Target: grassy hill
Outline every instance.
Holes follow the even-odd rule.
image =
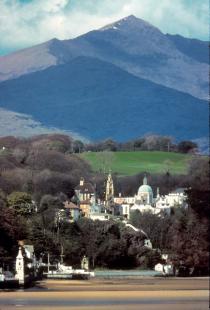
[[[177,153],[172,153],[155,151],[151,152],[147,151],[141,151],[139,152],[87,152],[80,154],[81,157],[89,162],[91,166],[94,171],[107,171],[110,167],[112,171],[120,174],[121,175],[133,175],[137,174],[141,172],[158,173],[163,173],[169,170],[173,174],[187,174],[188,163],[191,157],[190,155],[181,154]]]

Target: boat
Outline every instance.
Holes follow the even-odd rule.
[[[73,269],[72,266],[66,266],[63,264],[58,264],[58,266],[57,270],[48,270],[48,272],[43,274],[49,279],[80,279],[87,280],[95,276],[94,272],[89,271],[84,269]]]

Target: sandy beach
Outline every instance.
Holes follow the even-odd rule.
[[[209,296],[208,287],[208,278],[141,278],[137,279],[111,279],[107,280],[97,279],[92,279],[89,281],[76,281],[54,280],[48,280],[37,283],[36,287],[27,290],[9,291],[0,291],[0,310],[21,309],[32,309],[30,310],[41,309],[45,310],[52,309],[57,310],[61,309],[82,310],[119,310],[135,310],[143,309],[147,310],[160,309],[168,309],[172,310],[179,309],[189,309],[193,310],[198,309],[208,309]]]

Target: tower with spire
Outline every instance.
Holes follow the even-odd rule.
[[[106,207],[110,208],[112,201],[113,203],[114,197],[114,189],[113,178],[112,180],[111,170],[108,175],[108,177],[106,183],[105,199]]]

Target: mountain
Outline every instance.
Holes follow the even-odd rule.
[[[133,16],[129,16],[112,24],[70,40],[62,40],[53,39],[49,41],[0,58],[0,107],[5,108],[0,110],[0,135],[6,131],[15,132],[26,136],[26,131],[32,134],[32,128],[36,128],[36,133],[50,130],[59,130],[76,133],[88,139],[98,140],[110,137],[119,140],[128,140],[149,133],[163,134],[173,136],[179,140],[188,139],[196,139],[196,141],[205,141],[208,136],[208,73],[208,46],[207,42],[182,37],[178,35],[163,34],[160,30],[149,23]]]
[[[167,34],[168,39],[170,39],[175,45],[178,50],[189,57],[201,63],[205,63],[209,65],[209,42],[207,41],[201,41],[201,40],[185,38],[179,35],[173,35]]]
[[[46,126],[55,127],[64,130],[70,130],[88,138],[95,140],[111,137],[119,141],[126,140],[143,135],[147,132],[173,136],[179,139],[196,139],[208,136],[208,103],[204,101],[187,94],[152,82],[135,76],[113,64],[91,57],[82,56],[64,64],[55,66],[11,80],[0,83],[0,104],[5,109],[31,115]]]
[[[112,24],[78,37],[74,39],[62,41],[55,39],[28,49],[23,50],[0,58],[0,80],[12,79],[33,72],[43,70],[49,67],[67,63],[72,60],[80,56],[93,57],[115,65],[131,74],[136,76],[170,88],[190,94],[197,98],[208,99],[208,64],[206,60],[206,54],[208,54],[208,45],[203,41],[187,39],[179,36],[172,36],[163,34],[159,29],[144,21],[132,15]]]
[[[41,122],[36,121],[29,115],[19,113],[0,108],[0,136],[20,136],[27,137],[35,135],[51,133],[59,133],[69,135],[76,139],[79,139],[83,141],[88,141],[76,133],[69,131],[63,131],[58,128],[52,127],[47,127],[40,123]]]
[[[16,78],[29,73],[38,71],[43,70],[48,67],[56,65],[60,63],[59,59],[59,55],[65,55],[66,51],[65,43],[64,45],[61,40],[53,39],[45,43],[29,48],[24,49],[14,53],[4,56],[0,57],[0,81]]]

